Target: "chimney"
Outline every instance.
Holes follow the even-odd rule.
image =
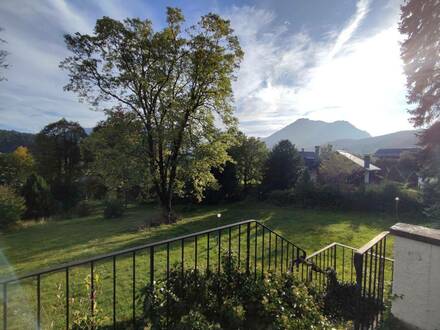
[[[304,148],[301,148],[301,152],[304,153]]]
[[[369,184],[370,182],[370,170],[369,172],[370,164],[370,155],[364,155],[364,167],[365,171],[364,176],[364,182],[365,184]]]
[[[370,167],[370,159],[371,161],[370,155],[364,155],[364,167],[365,169],[369,169]]]
[[[315,158],[316,162],[318,162],[319,164],[320,158],[320,146],[315,146]]]

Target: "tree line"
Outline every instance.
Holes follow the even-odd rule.
[[[78,123],[63,119],[47,125],[35,136],[35,140],[31,148],[19,146],[13,153],[0,154],[0,185],[9,191],[9,195],[22,200],[20,209],[24,212],[24,218],[36,218],[47,217],[57,213],[68,213],[84,206],[84,201],[102,200],[125,207],[130,202],[137,201],[160,200],[145,155],[145,136],[141,122],[132,112],[116,111],[109,111],[107,118],[99,123],[88,136],[84,130]],[[217,166],[209,166],[202,164],[176,179],[176,183],[173,195],[173,200],[195,203],[217,203],[223,201],[236,201],[251,195],[264,195],[272,191],[292,188],[305,168],[301,157],[295,147],[288,140],[282,141],[269,151],[264,142],[257,138],[247,136],[241,132],[229,132],[229,147],[226,149],[223,162]],[[184,161],[194,163],[193,154],[188,154]]]

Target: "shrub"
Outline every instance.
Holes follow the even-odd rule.
[[[92,212],[92,205],[87,201],[82,201],[78,203],[75,209],[75,213],[80,217],[84,217],[89,216]]]
[[[28,177],[25,184],[22,189],[22,194],[25,199],[26,203],[26,209],[25,218],[34,218],[47,217],[51,215],[54,211],[56,207],[53,199],[48,185],[44,179],[40,176],[33,174]]]
[[[292,190],[275,190],[268,193],[267,194],[267,200],[273,204],[275,205],[282,206],[288,205],[292,203],[293,201]]]
[[[399,213],[417,213],[422,211],[422,205],[417,191],[403,188],[403,185],[389,182],[380,184],[372,184],[365,187],[342,186],[336,185],[315,185],[311,183],[309,185],[301,184],[290,190],[276,191],[267,194],[267,200],[272,203],[279,206],[288,205],[292,205],[307,208],[325,208],[351,210],[371,212],[383,212],[395,214],[395,197],[399,197]]]
[[[125,211],[125,207],[123,202],[117,199],[110,199],[105,202],[104,213],[104,218],[117,218],[121,217],[124,213]]]
[[[25,210],[25,204],[24,199],[16,194],[13,189],[6,186],[0,185],[0,227],[4,228],[17,221],[20,219]]]
[[[144,288],[140,297],[143,304],[144,328],[161,329],[165,328],[178,329],[193,329],[192,323],[196,329],[309,329],[313,328],[330,329],[331,324],[322,313],[320,306],[309,293],[305,284],[299,281],[291,274],[280,275],[271,273],[256,278],[239,269],[235,257],[231,260],[226,257],[223,261],[223,271],[219,273],[215,272],[203,273],[197,270],[188,270],[182,273],[182,269],[175,269],[170,272],[168,283],[160,282]]]

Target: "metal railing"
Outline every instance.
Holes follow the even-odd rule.
[[[100,322],[115,329],[120,323],[124,323],[124,329],[139,327],[138,321],[142,313],[142,305],[136,302],[139,291],[145,286],[157,280],[167,280],[172,266],[179,266],[182,270],[190,268],[206,271],[221,271],[221,258],[225,253],[230,259],[235,253],[239,265],[251,275],[257,276],[269,270],[276,272],[292,271],[296,260],[305,259],[306,255],[305,251],[259,222],[254,220],[248,220],[158,242],[135,247],[55,267],[21,276],[0,280],[1,295],[1,304],[0,323],[3,329],[69,329],[81,322],[92,328]]]
[[[367,329],[374,328],[381,318],[387,294],[391,287],[394,269],[394,260],[387,257],[387,237],[390,233],[386,231],[381,233],[357,251],[356,252],[353,259],[356,272],[356,286],[358,298],[358,312],[359,318],[355,325],[355,329]],[[362,311],[368,306],[377,312],[371,314],[369,318],[361,318],[366,314]]]
[[[301,278],[314,283],[316,288],[321,291],[325,290],[329,278],[326,275],[326,270],[331,269],[335,271],[339,280],[351,282],[355,279],[355,272],[353,260],[355,252],[358,250],[353,247],[336,242],[330,244],[306,257],[305,262],[301,263],[300,270]]]
[[[312,282],[319,291],[325,292],[329,281],[329,272],[334,272],[339,281],[352,283],[356,290],[357,313],[358,317],[355,321],[355,329],[374,329],[381,318],[385,302],[392,283],[394,259],[387,257],[387,238],[388,232],[382,232],[362,247],[358,249],[350,246],[335,242],[315,252],[308,256],[301,262],[300,269],[301,277],[308,282]],[[370,309],[372,315],[368,315],[366,308]]]

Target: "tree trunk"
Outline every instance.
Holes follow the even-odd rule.
[[[161,206],[164,218],[166,219],[166,223],[169,224],[175,221],[174,220],[174,219],[172,207],[172,193],[168,192],[163,192],[159,195],[159,199]]]

